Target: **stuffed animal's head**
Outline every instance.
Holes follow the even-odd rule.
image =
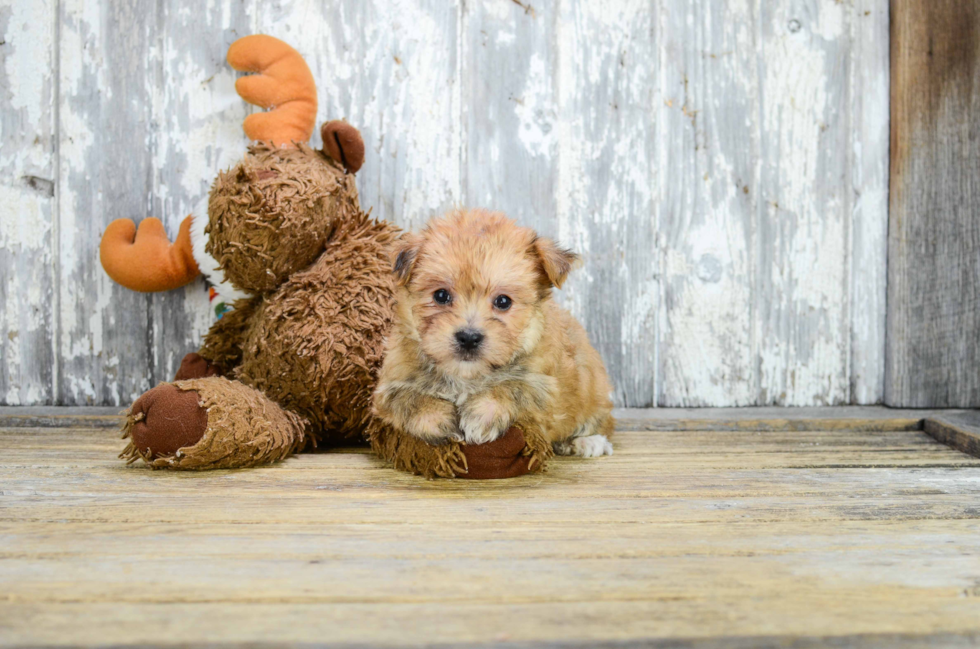
[[[274,289],[293,273],[309,266],[322,252],[338,220],[353,217],[360,208],[354,178],[336,159],[302,144],[284,149],[260,142],[251,147],[239,164],[219,174],[210,191],[207,209],[206,251],[223,274],[223,278],[209,277],[214,283],[229,282],[238,290],[252,294]],[[343,124],[345,128],[356,133],[353,127]]]
[[[307,145],[315,124],[317,105],[315,85],[308,66],[296,50],[280,40],[263,34],[241,38],[228,49],[228,63],[237,70],[255,73],[238,79],[236,89],[243,99],[268,110],[247,116],[243,126],[247,136],[255,142],[237,164],[217,176],[207,201],[185,220],[174,244],[170,246],[159,220],[145,219],[138,230],[128,218],[114,221],[105,232],[100,250],[104,269],[116,281],[131,289],[148,292],[167,290],[184,285],[202,273],[230,299],[273,290],[292,274],[308,266],[322,253],[338,220],[356,215],[361,210],[353,175],[364,162],[364,143],[355,127],[338,120],[322,125],[323,150],[315,150]]]

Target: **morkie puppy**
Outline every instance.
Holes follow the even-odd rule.
[[[451,441],[480,444],[498,439],[512,424],[521,427],[529,441],[561,455],[597,456],[613,453],[608,437],[613,429],[611,387],[602,360],[588,340],[584,327],[551,299],[552,287],[560,287],[579,257],[500,214],[483,210],[461,210],[431,221],[420,234],[406,234],[395,244],[394,269],[398,286],[396,310],[374,403],[376,415],[391,425],[435,445]]]

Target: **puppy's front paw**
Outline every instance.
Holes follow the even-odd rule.
[[[511,418],[506,408],[492,398],[483,396],[476,396],[465,403],[460,414],[460,428],[466,443],[474,445],[483,444],[497,440],[510,428]]]
[[[578,437],[554,443],[553,447],[556,454],[566,456],[577,456],[587,458],[599,457],[605,455],[613,455],[613,448],[611,442],[603,435],[597,434],[583,437]]]
[[[450,402],[439,400],[433,400],[419,409],[407,423],[406,428],[409,433],[433,445],[438,445],[454,441],[462,441],[462,437],[456,425],[454,408]]]

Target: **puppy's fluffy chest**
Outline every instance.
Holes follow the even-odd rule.
[[[428,368],[418,376],[416,387],[420,392],[454,403],[457,407],[461,407],[473,396],[487,393],[501,386],[524,393],[525,398],[541,407],[555,399],[559,388],[557,378],[532,370],[524,365],[513,365],[493,371],[486,375],[473,378],[463,378],[442,373],[434,368]]]

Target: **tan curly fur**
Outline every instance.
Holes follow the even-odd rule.
[[[395,265],[399,275],[396,312],[374,401],[376,415],[396,429],[436,445],[450,440],[482,445],[499,439],[516,423],[523,431],[530,446],[549,441],[556,452],[592,457],[613,452],[607,436],[613,431],[611,388],[602,359],[590,343],[583,327],[552,299],[552,289],[561,286],[577,261],[576,255],[497,212],[476,209],[456,211],[431,221],[421,233],[402,236],[397,246]]]
[[[467,471],[467,463],[460,444],[454,442],[437,447],[431,446],[415,437],[401,433],[376,418],[372,418],[367,427],[367,432],[372,449],[384,460],[392,465],[397,469],[430,478],[438,477],[451,478]]]

